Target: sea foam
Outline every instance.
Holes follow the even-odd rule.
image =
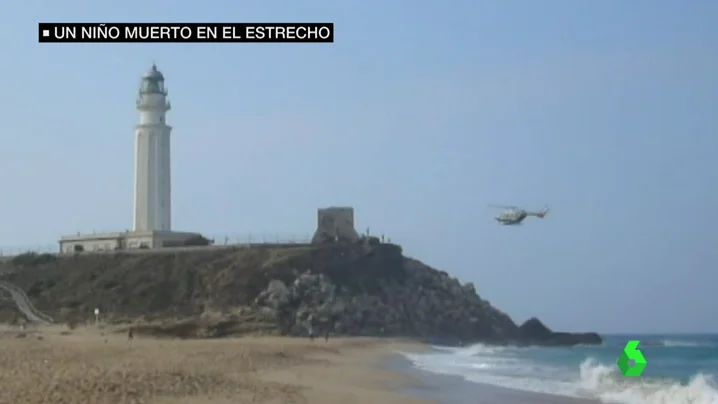
[[[527,351],[517,348],[490,347],[478,344],[462,348],[435,347],[431,353],[403,353],[416,367],[429,372],[459,376],[469,382],[484,383],[519,390],[580,398],[591,398],[607,403],[636,404],[718,404],[718,387],[714,374],[696,373],[687,383],[668,378],[664,379],[641,377],[629,378],[621,375],[614,363],[601,363],[593,358],[586,358],[579,366],[567,367],[552,366],[525,359],[522,354]]]

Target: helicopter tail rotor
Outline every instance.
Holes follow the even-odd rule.
[[[549,211],[548,207],[545,207],[539,212],[535,215],[539,218],[543,218],[547,215]]]

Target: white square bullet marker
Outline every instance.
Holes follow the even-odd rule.
[[[42,36],[45,37],[49,37],[50,35],[50,31],[48,30],[43,30],[42,32]]]

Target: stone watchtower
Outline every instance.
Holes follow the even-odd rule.
[[[352,207],[329,207],[318,209],[317,218],[317,229],[312,239],[312,244],[321,244],[335,242],[346,242],[351,243],[359,240],[359,236],[354,226],[354,212]]]

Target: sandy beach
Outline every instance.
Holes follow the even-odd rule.
[[[395,350],[422,350],[420,345],[405,341],[367,338],[315,340],[268,337],[204,340],[161,340],[137,336],[131,344],[124,334],[104,334],[93,328],[69,330],[60,326],[33,330],[6,329],[0,332],[0,404],[94,403],[99,404],[135,403],[158,404],[314,403],[318,404],[391,403],[402,404],[431,402],[406,397],[398,392],[418,382],[413,377],[382,369],[381,362]]]

